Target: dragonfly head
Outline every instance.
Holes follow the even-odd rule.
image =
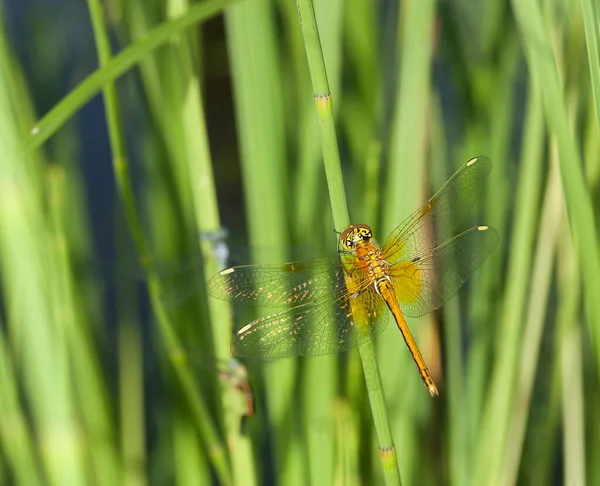
[[[370,241],[372,237],[372,233],[371,229],[368,225],[360,224],[355,225],[351,225],[343,231],[340,237],[340,243],[343,250],[352,251],[356,250],[361,245]]]

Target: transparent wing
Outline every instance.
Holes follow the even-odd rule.
[[[468,230],[447,241],[434,249],[416,253],[390,267],[390,274],[402,312],[411,317],[418,317],[437,309],[454,296],[462,285],[496,247],[499,239],[498,233],[493,229],[487,226],[479,226]]]
[[[426,204],[410,216],[392,232],[383,245],[382,252],[385,259],[389,264],[401,261],[407,260],[407,255],[417,255],[440,245],[451,235],[453,230],[462,222],[478,198],[484,185],[485,179],[490,173],[492,164],[489,158],[481,156],[470,160],[458,170]]]
[[[374,286],[366,280],[359,281],[351,293],[346,286],[343,275],[341,275],[333,296],[323,297],[312,302],[300,304],[288,309],[256,320],[245,325],[235,334],[232,344],[232,351],[234,355],[242,357],[260,357],[273,358],[303,356],[312,356],[336,353],[350,349],[370,340],[383,331],[389,319],[389,312],[384,302],[375,291]]]
[[[229,268],[220,272],[209,280],[208,289],[210,295],[217,298],[238,303],[269,307],[286,307],[318,300],[327,296],[331,298],[343,279],[344,270],[339,258],[335,257],[315,259],[305,262],[296,262],[273,265],[248,265]]]

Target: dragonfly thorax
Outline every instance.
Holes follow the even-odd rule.
[[[365,244],[359,246],[356,251],[356,263],[375,284],[381,279],[389,279],[389,266],[383,257],[381,251],[376,244]]]
[[[361,224],[351,225],[340,235],[340,244],[342,251],[349,252],[353,255],[355,265],[363,271],[365,275],[372,280],[374,284],[382,278],[388,279],[388,266],[377,243],[372,236],[372,232],[369,226]]]

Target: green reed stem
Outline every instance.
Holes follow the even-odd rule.
[[[494,398],[495,413],[490,424],[483,424],[494,429],[494,443],[500,447],[506,439],[509,428],[511,406],[513,399],[512,393],[518,376],[518,359],[520,348],[520,341],[524,310],[529,284],[533,243],[535,238],[541,180],[543,139],[543,122],[540,91],[532,84],[530,89],[520,174],[519,172],[513,221],[515,229],[512,234],[508,264],[508,279],[512,283],[505,293],[500,322],[500,340],[498,359],[493,376],[493,381],[498,391]],[[499,468],[504,459],[499,456],[490,456],[499,459],[494,464]],[[476,465],[485,462],[480,455]],[[475,454],[485,454],[481,448]],[[494,478],[501,473],[496,472]]]
[[[562,237],[559,248],[560,258],[557,264],[558,268],[559,293],[560,297],[557,313],[557,318],[560,330],[560,352],[557,358],[561,369],[563,439],[563,462],[564,460],[563,484],[587,484],[585,468],[586,459],[585,448],[585,428],[584,395],[581,330],[579,317],[581,296],[580,289],[580,269],[577,265],[573,244],[569,235],[566,222],[563,217],[563,229],[560,233]]]
[[[584,291],[587,315],[596,346],[600,346],[600,302],[595,296],[600,295],[600,255],[598,249],[592,202],[584,180],[577,143],[572,131],[566,107],[566,101],[557,68],[557,59],[549,33],[537,2],[526,0],[512,3],[524,43],[526,55],[533,83],[540,87],[542,104],[551,135],[555,136],[559,153],[559,162],[572,233],[577,245],[577,251],[583,270]],[[516,351],[519,341],[520,331],[514,319],[507,315],[504,334],[499,341],[503,345],[490,388],[490,395],[480,429],[480,442],[478,446],[475,477],[477,484],[496,484],[501,473],[507,448],[506,431],[510,421],[511,390],[514,385]]]
[[[83,105],[99,92],[106,85],[112,82],[142,60],[155,49],[171,39],[171,37],[196,24],[207,20],[220,13],[230,0],[207,0],[190,7],[185,14],[178,18],[160,25],[148,32],[144,38],[131,45],[115,56],[106,61],[100,68],[90,75],[65,97],[32,128],[31,134],[25,141],[25,149],[30,150],[39,147],[62,127]]]
[[[332,101],[312,0],[297,0],[298,14],[303,36],[320,126],[323,156],[335,228],[342,231],[349,223],[349,217],[338,149]],[[386,484],[401,484],[396,452],[391,433],[390,425],[385,406],[385,401],[379,369],[375,354],[373,341],[359,347],[376,431]]]
[[[193,44],[186,36],[182,36],[178,45],[178,64],[180,69],[175,72],[183,81],[183,88],[180,112],[184,150],[194,207],[195,222],[200,238],[199,244],[202,255],[204,276],[208,279],[222,269],[223,262],[219,262],[215,253],[214,243],[205,236],[218,234],[221,230],[221,224],[218,207],[201,87],[199,76],[193,65]],[[241,434],[240,417],[236,409],[227,405],[233,403],[240,392],[225,383],[221,383],[219,388],[221,393],[221,403],[232,468],[234,483],[252,486],[256,481],[252,458],[252,445],[249,438]],[[233,322],[231,307],[227,302],[216,299],[208,299],[208,304],[215,354],[218,359],[225,363],[231,356],[230,347]],[[177,14],[182,7],[188,8],[187,3],[177,0],[170,3],[172,9],[171,14]]]
[[[178,337],[165,309],[161,297],[163,293],[160,281],[152,265],[148,242],[144,235],[138,214],[128,171],[128,163],[122,136],[123,131],[120,120],[119,104],[114,83],[108,82],[103,90],[110,142],[117,185],[124,208],[126,221],[137,249],[149,291],[150,301],[157,321],[159,333],[184,395],[187,399],[197,422],[198,429],[205,443],[210,459],[222,484],[231,484],[231,476],[225,450],[219,438],[217,430],[202,396],[196,386],[192,371],[186,361],[184,352]],[[107,66],[112,56],[104,22],[104,17],[101,3],[97,0],[88,0],[97,49],[101,66]]]
[[[556,325],[552,333],[553,349],[551,353],[555,358],[550,362],[546,362],[547,368],[542,375],[546,383],[542,406],[538,405],[535,409],[535,413],[530,415],[528,427],[528,447],[523,452],[519,474],[523,479],[522,484],[551,484],[556,476],[556,464],[557,452],[560,446],[561,410],[561,360],[556,358],[560,356],[562,345],[562,330],[560,325]],[[556,268],[556,262],[552,265]]]
[[[556,243],[559,227],[561,211],[561,190],[558,177],[558,169],[554,163],[549,172],[539,225],[537,231],[538,237],[534,260],[531,269],[531,280],[527,310],[525,314],[522,344],[518,361],[516,387],[506,434],[506,458],[501,466],[502,474],[502,484],[515,484],[517,480],[523,448],[538,364],[551,284]],[[536,163],[524,160],[523,163],[531,167]],[[523,184],[529,178],[524,173]]]
[[[470,454],[468,435],[469,402],[466,392],[466,387],[463,344],[462,339],[460,299],[453,298],[443,306],[444,324],[443,329],[446,353],[445,388],[447,396],[447,411],[448,423],[447,442],[450,484],[463,485],[468,485]],[[432,122],[431,148],[433,165],[431,175],[434,187],[441,187],[450,175],[446,169],[447,151],[448,144],[444,136],[444,130],[440,98],[433,95],[434,100]]]
[[[426,151],[430,142],[428,126],[432,105],[430,85],[434,49],[436,0],[424,0],[417,2],[402,2],[398,12],[398,31],[395,36],[396,50],[394,58],[397,62],[393,80],[393,116],[390,130],[382,200],[382,235],[386,234],[396,227],[403,216],[409,214],[429,196],[427,181],[428,164],[426,158]],[[404,481],[410,484],[416,482],[428,482],[426,471],[419,467],[419,449],[425,445],[419,430],[419,421],[431,417],[432,409],[436,404],[425,391],[421,381],[414,376],[414,365],[408,352],[398,349],[405,346],[398,338],[397,329],[391,327],[377,349],[379,357],[385,357],[386,366],[382,371],[384,383],[393,383],[406,378],[402,392],[394,395],[394,437],[402,452],[399,458],[399,466]],[[421,325],[421,332],[430,329],[434,335],[432,315],[408,321],[410,327]],[[423,350],[434,377],[436,363],[427,357],[427,350]]]
[[[262,0],[247,0],[232,3],[225,12],[225,26],[235,108],[236,125],[239,143],[249,242],[256,249],[271,249],[269,258],[278,261],[285,260],[288,246],[288,192],[289,180],[286,159],[286,141],[284,104],[284,85],[279,67],[277,29],[271,4]],[[295,391],[299,361],[287,358],[273,366],[264,367],[265,397],[268,419],[273,425],[274,482],[293,486],[306,484],[307,467],[303,457],[305,436],[300,425],[301,407]],[[264,263],[256,251],[253,256],[257,263]]]
[[[120,434],[121,444],[122,472],[122,484],[128,486],[147,484],[147,452],[145,446],[146,432],[145,428],[143,374],[143,360],[141,328],[136,315],[131,310],[130,297],[136,293],[128,292],[120,305],[120,312],[122,316],[119,322],[118,349],[119,357],[119,403],[121,426]],[[129,290],[126,286],[122,290]]]
[[[580,0],[582,11],[582,15],[585,28],[586,45],[594,104],[596,119],[596,136],[599,136],[600,124],[600,22],[600,5],[597,1],[589,0]]]
[[[13,439],[3,454],[3,466],[30,467],[30,471],[7,471],[13,481],[23,478],[24,484],[75,485],[87,484],[85,446],[70,368],[67,330],[64,315],[73,311],[72,307],[66,308],[60,288],[63,283],[56,275],[56,269],[61,267],[54,248],[48,216],[48,202],[43,193],[43,162],[34,154],[25,155],[21,147],[22,141],[21,124],[24,115],[19,109],[29,104],[26,98],[16,99],[22,92],[15,84],[18,78],[4,32],[0,28],[0,145],[4,154],[0,159],[0,276],[2,286],[2,324],[1,374],[2,440]]]
[[[71,251],[67,234],[67,217],[70,192],[66,190],[67,182],[63,166],[53,165],[46,170],[47,188],[50,213],[52,243],[51,248],[55,257],[54,275],[56,280],[53,286],[57,300],[73,370],[73,376],[82,422],[85,427],[87,453],[91,456],[92,468],[100,486],[108,486],[117,482],[121,472],[117,454],[115,427],[109,406],[108,390],[102,376],[93,342],[93,335],[90,328],[81,324],[86,321],[81,316],[76,300],[77,293],[69,256]]]
[[[0,331],[0,416],[2,420],[0,424],[0,443],[2,447],[4,458],[3,468],[11,470],[15,482],[19,484],[29,484],[34,486],[43,484],[40,475],[40,470],[36,461],[34,441],[19,396],[18,376],[14,367],[4,333]]]
[[[299,161],[298,182],[296,186],[296,235],[300,244],[309,243],[314,239],[314,226],[318,210],[326,201],[327,196],[323,188],[321,154],[321,146],[319,134],[319,123],[315,116],[312,100],[306,95],[311,89],[311,83],[295,2],[286,2],[291,10],[289,20],[298,38],[297,62],[303,69],[303,76],[297,86],[296,94],[301,108],[301,120],[299,132]],[[335,464],[334,448],[335,444],[334,433],[333,403],[339,395],[339,356],[329,355],[316,359],[307,360],[305,364],[303,385],[304,401],[304,420],[307,425],[309,470],[311,484],[333,481]],[[326,65],[331,91],[336,95],[341,92],[338,87],[341,76],[342,50],[342,19],[346,3],[342,0],[325,0],[317,3],[315,14],[321,27],[322,44],[324,49],[323,56]],[[331,223],[329,218],[322,218],[323,223],[327,225],[326,236],[331,236]],[[315,396],[314,389],[322,391]]]
[[[329,87],[323,54],[320,42],[312,0],[297,0],[298,13],[310,72],[317,112],[320,124],[320,130],[323,156],[330,198],[331,207],[335,226],[339,232],[349,225],[349,217],[338,148],[333,109],[332,99]]]
[[[593,204],[584,178],[578,145],[571,129],[565,98],[557,70],[556,58],[548,31],[538,3],[534,0],[512,1],[518,26],[523,35],[526,57],[532,77],[542,86],[542,96],[545,115],[550,131],[556,137],[559,154],[559,161],[569,220],[570,229],[574,237],[576,249],[582,270],[584,305],[596,349],[600,349],[600,301],[597,297],[600,293],[600,250],[598,243]],[[600,360],[595,364],[600,368]]]

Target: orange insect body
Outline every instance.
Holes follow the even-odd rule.
[[[486,157],[475,157],[462,166],[427,203],[407,217],[386,239],[381,247],[374,241],[370,226],[362,224],[351,225],[340,234],[338,256],[303,262],[268,265],[246,265],[223,270],[209,281],[209,291],[213,296],[238,303],[281,308],[278,312],[257,319],[242,326],[235,334],[231,350],[236,356],[273,358],[299,356],[315,356],[345,351],[373,339],[386,327],[391,312],[427,388],[433,396],[438,392],[404,317],[420,317],[438,308],[450,299],[493,250],[498,242],[498,234],[486,225],[474,226],[456,235],[457,226],[463,222],[479,196],[482,187],[491,169],[491,161]]]
[[[372,282],[377,292],[382,298],[390,310],[407,345],[423,381],[432,396],[437,396],[439,393],[402,313],[398,301],[389,272],[389,267],[383,256],[378,244],[372,237],[372,231],[368,225],[359,224],[350,226],[340,235],[340,241],[343,251],[351,253],[357,270],[364,272]],[[347,266],[350,276],[355,269]]]

